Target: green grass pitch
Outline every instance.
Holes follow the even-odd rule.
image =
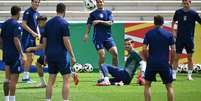
[[[139,86],[135,83],[136,79],[133,80],[131,85],[127,86],[117,86],[99,87],[95,86],[97,78],[98,78],[98,73],[80,73],[80,84],[76,87],[75,87],[73,82],[71,82],[71,88],[70,101],[142,101],[144,100],[143,91],[143,86]],[[201,101],[201,74],[195,74],[193,75],[194,79],[193,81],[187,81],[186,78],[186,74],[179,74],[177,78],[177,81],[173,83],[174,91],[175,89],[175,101]],[[17,88],[16,97],[16,101],[45,101],[45,89],[43,88],[34,88],[33,86],[37,85],[39,83],[39,79],[36,73],[32,73],[31,78],[37,83],[32,84],[18,83]],[[152,101],[167,101],[166,98],[166,89],[158,77],[158,81],[152,83]],[[62,101],[61,92],[62,83],[62,79],[60,75],[58,75],[57,80],[54,87],[54,92],[53,94],[52,101]],[[0,101],[4,101],[3,91],[2,86],[4,78],[4,72],[0,72]],[[48,74],[46,72],[45,76],[47,81]],[[22,75],[21,73],[20,78],[20,80]]]

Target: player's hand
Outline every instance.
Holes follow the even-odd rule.
[[[85,33],[83,39],[83,40],[85,43],[88,39],[88,35],[89,34]]]
[[[75,57],[72,57],[71,60],[71,66],[73,66],[76,62],[76,61]]]
[[[26,52],[30,52],[34,51],[34,47],[30,47],[25,50]]]
[[[101,23],[101,20],[94,20],[93,22],[93,26],[94,26],[99,23]]]
[[[36,33],[34,32],[33,31],[32,36],[36,38],[37,37],[38,37],[40,36]]]

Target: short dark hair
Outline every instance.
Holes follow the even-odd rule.
[[[123,40],[126,42],[127,41],[131,41],[132,44],[134,42],[132,38],[129,37]]]
[[[187,1],[189,1],[191,4],[191,0],[182,0],[182,2]]]
[[[46,21],[47,19],[47,17],[45,16],[39,15],[41,16],[37,17],[37,21]]]
[[[58,3],[56,7],[57,14],[58,13],[64,13],[66,11],[66,7],[64,3]]]
[[[33,2],[35,0],[30,0]],[[39,1],[40,3],[40,0]]]
[[[157,25],[163,25],[164,24],[164,20],[163,16],[159,15],[155,15],[157,16],[154,16],[154,24]]]
[[[21,9],[19,6],[15,5],[11,7],[11,15],[14,16],[20,13]]]

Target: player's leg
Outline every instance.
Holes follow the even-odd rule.
[[[177,70],[179,61],[180,54],[176,54],[175,57],[174,61],[173,66],[172,74],[173,80],[177,80],[176,79]]]
[[[19,60],[14,61],[16,62],[11,62],[10,69],[10,77],[9,90],[10,96],[9,97],[9,101],[15,101],[15,97],[16,85],[18,81],[20,70],[21,69],[19,69],[21,65],[21,61]]]
[[[166,86],[167,91],[167,95],[168,101],[174,101],[174,93],[172,85],[173,77],[172,76],[172,72],[170,71],[172,71],[170,66],[165,66],[167,67],[160,67],[163,68],[167,68],[159,72],[160,75],[163,82],[163,84],[167,85]]]
[[[192,54],[188,54],[188,58],[187,56],[188,62],[188,74],[187,79],[189,80],[193,80],[192,76],[193,66]]]
[[[32,83],[32,82],[29,75],[29,70],[32,64],[34,54],[33,56],[33,53],[26,53],[27,59],[27,60],[24,65],[24,75],[22,81],[24,81],[28,83]]]
[[[182,51],[185,46],[185,45],[181,40],[177,39],[176,42],[176,53],[173,65],[172,76],[173,76],[173,80],[177,80],[176,79],[177,70],[178,66],[180,54],[182,54]]]
[[[3,88],[5,99],[5,101],[9,101],[9,90],[10,76],[10,67],[7,65],[5,65],[5,79],[3,84]]]
[[[70,91],[70,74],[66,74],[64,75],[63,76],[63,83],[62,94],[63,100],[68,100],[69,99]]]
[[[152,70],[150,65],[147,65],[147,67],[145,73],[145,78],[144,91],[144,95],[145,101],[151,101],[151,85],[152,81],[156,81],[156,75],[157,71],[153,70]]]
[[[109,49],[109,51],[112,56],[112,65],[117,66],[118,66],[118,51],[116,46],[112,47]]]
[[[9,101],[15,101],[15,96],[16,86],[19,76],[19,74],[12,73],[10,79],[10,85],[9,83],[10,92]]]
[[[58,67],[56,66],[54,62],[49,62],[48,60],[48,70],[49,76],[47,85],[46,90],[46,101],[51,101],[51,99],[53,91],[53,86],[55,82],[58,71]]]
[[[105,60],[105,53],[104,49],[100,49],[98,50],[99,60],[99,64],[98,62],[99,66],[99,69],[100,69],[101,65],[102,64],[104,64]],[[100,78],[103,78],[103,74],[102,74],[101,70],[99,70],[99,71],[100,75]]]
[[[168,83],[167,85],[166,83],[167,95],[168,101],[174,101],[174,91],[172,85],[172,83]]]
[[[39,87],[46,87],[46,82],[44,78],[43,65],[45,64],[44,60],[45,61],[43,56],[40,56],[37,60],[36,64],[37,72],[39,76],[40,80],[41,83],[40,83]]]
[[[187,79],[189,80],[193,80],[192,77],[193,66],[193,62],[192,58],[194,50],[194,44],[193,40],[190,40],[190,41],[186,43],[186,50],[188,54],[187,58],[188,60],[188,74]]]
[[[145,80],[144,89],[144,97],[145,101],[151,101],[151,81]]]
[[[118,67],[106,64],[102,64],[101,66],[101,70],[103,74],[104,78],[102,80],[98,80],[97,86],[102,86],[100,85],[105,86],[112,84],[111,83],[113,84],[118,81],[116,81],[118,78],[119,81],[118,82],[122,81],[121,80],[121,75],[122,77],[120,68],[118,68]],[[109,74],[111,74],[113,78],[114,79],[110,79],[109,81]],[[113,82],[110,82],[111,81]]]
[[[112,56],[112,65],[117,66],[118,66],[118,51],[114,41],[112,40],[110,41],[105,41],[103,45],[104,45],[104,46],[109,52]]]
[[[161,66],[161,68],[165,68],[163,70],[159,71],[160,76],[163,82],[164,85],[165,83],[167,91],[167,95],[168,101],[174,101],[174,91],[172,85],[173,77],[172,76],[172,72],[171,68],[173,67],[170,66]]]
[[[63,82],[62,93],[63,101],[68,101],[69,100],[70,90],[70,77],[71,73],[70,60],[66,60],[66,62],[59,62],[57,65],[59,69],[59,71],[63,77]]]
[[[57,74],[49,74],[49,77],[46,89],[46,101],[51,101],[51,99],[53,91],[53,86],[55,82]]]

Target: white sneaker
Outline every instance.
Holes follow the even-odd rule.
[[[172,75],[174,82],[176,79],[176,74],[173,73]]]
[[[108,81],[103,80],[102,82],[96,84],[96,86],[110,86],[112,84]]]
[[[194,80],[193,79],[191,76],[189,76],[186,78],[190,81]]]

